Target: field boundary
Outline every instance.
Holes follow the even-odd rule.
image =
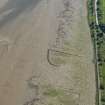
[[[98,53],[97,49],[97,45],[96,36],[97,38],[96,33],[96,29],[95,31],[96,25],[96,17],[95,13],[96,15],[95,11],[95,7],[96,3],[95,5],[95,0],[91,1],[93,0],[88,0],[87,2],[88,16],[88,23],[90,28],[90,32],[92,39],[94,53],[94,57],[95,71],[96,86],[96,103],[94,104],[98,105],[102,105],[100,103],[101,99],[100,101],[100,80],[99,73],[98,60],[97,51]]]

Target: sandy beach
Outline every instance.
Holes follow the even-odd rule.
[[[95,105],[96,86],[95,75],[95,66],[93,60],[93,48],[87,17],[87,8],[86,4],[87,0],[0,0],[0,105]]]

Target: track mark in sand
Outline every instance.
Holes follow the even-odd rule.
[[[36,98],[32,99],[31,101],[27,101],[24,105],[35,105],[35,102],[40,100]]]
[[[35,76],[33,76],[28,79],[30,80],[27,80],[28,90],[28,94],[29,95],[25,96],[29,98],[25,100],[28,100],[22,105],[35,105],[36,102],[37,104],[39,100],[40,102],[39,93],[39,85],[37,79],[37,77]]]
[[[46,84],[46,83],[44,84],[40,82],[41,81],[37,79],[39,78],[35,76],[31,76],[33,77],[30,77],[28,81],[26,82],[28,82],[28,86],[31,92],[33,89],[34,91],[33,90],[34,94],[36,90],[37,92],[36,96],[35,93],[30,99],[30,94],[26,94],[28,95],[27,99],[28,98],[24,104],[22,105],[51,105],[49,104],[54,105],[69,105],[70,103],[74,105],[79,105],[80,95],[81,94],[77,92],[73,89],[63,88],[62,89],[59,87],[54,87],[54,86],[50,84]]]
[[[73,56],[82,58],[80,57],[85,57],[82,55],[74,54],[70,53],[57,50],[53,49],[48,49],[47,54],[47,60],[50,65],[57,67],[61,65],[62,63],[63,65],[63,61],[61,64],[58,64],[52,61],[54,60],[50,60],[53,58],[51,57],[52,55],[54,59],[54,56],[57,57],[59,56],[65,58],[63,57],[68,57]]]
[[[34,76],[30,77],[30,79],[26,82],[28,82],[28,86],[31,88],[33,88],[38,90],[38,84],[36,78],[36,76]],[[37,94],[38,94],[38,93],[37,92]]]
[[[10,45],[10,41],[6,39],[2,39],[1,37],[0,42],[0,57],[5,56],[5,55],[9,50]]]
[[[67,60],[66,58],[69,57],[73,56],[82,58],[86,58],[87,61],[88,57],[85,57],[84,53],[82,54],[81,52],[80,56],[77,52],[76,47],[73,52],[72,49],[70,49],[70,45],[71,47],[73,46],[69,44],[71,43],[70,42],[73,35],[72,30],[74,31],[73,27],[74,29],[73,21],[74,21],[73,17],[75,16],[75,11],[73,10],[75,10],[74,6],[72,2],[74,1],[72,0],[62,0],[63,8],[63,10],[59,11],[57,15],[56,14],[56,19],[58,22],[57,21],[56,37],[53,42],[54,43],[50,44],[49,48],[47,50],[47,60],[49,64],[56,67],[62,65],[66,64]],[[76,51],[75,53],[74,51],[75,51]]]
[[[60,12],[59,13],[57,17],[58,21],[58,27],[56,32],[57,38],[56,36],[54,47],[60,49],[58,48],[63,48],[64,46],[65,41],[67,41],[67,40],[70,36],[69,30],[73,29],[72,28],[72,24],[73,14],[73,7],[70,2],[69,0],[65,0],[63,1],[62,1],[64,6],[64,10]]]
[[[64,49],[66,45],[64,44],[66,43],[70,40],[67,39],[70,39],[70,33],[71,35],[70,31],[72,28],[72,27],[73,11],[74,13],[73,8],[71,1],[69,0],[65,0],[63,1],[62,2],[63,6],[63,10],[59,12],[57,16],[56,17],[57,21],[58,19],[58,26],[56,32],[56,36],[55,41],[50,47],[47,51],[47,59],[50,65],[57,66],[61,65],[59,64],[55,64],[57,63],[51,61],[50,57],[51,55],[52,57],[51,52],[55,52],[60,54],[60,55],[62,54],[68,56],[68,55],[71,56],[69,55],[80,56],[75,54],[71,54],[68,52],[63,52],[63,50],[61,51],[58,50],[60,49]],[[64,60],[60,60],[60,62],[62,62],[61,64],[63,64],[63,61]],[[58,62],[57,59],[56,61]]]
[[[73,55],[71,56],[83,57],[83,56],[78,54],[74,54],[70,53],[57,50],[53,49],[47,49],[50,51],[59,53],[65,56],[69,56]]]

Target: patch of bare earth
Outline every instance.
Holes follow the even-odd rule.
[[[95,83],[95,69],[93,61],[93,49],[87,19],[87,15],[86,0],[43,0],[37,4],[31,11],[27,10],[23,12],[19,15],[10,21],[0,26],[0,105],[95,105],[96,86]],[[2,18],[6,16],[0,15]],[[2,23],[2,19],[0,19],[0,23]],[[5,15],[6,10],[4,14]]]

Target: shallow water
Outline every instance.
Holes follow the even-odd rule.
[[[0,14],[1,15],[5,12],[10,11],[8,10],[13,10],[4,16],[3,17],[0,21],[0,27],[4,26],[5,24],[12,21],[13,20],[22,13],[27,10],[32,10],[34,7],[35,9],[35,7],[38,3],[39,2],[42,0],[8,0],[8,1],[2,9],[1,7]]]

